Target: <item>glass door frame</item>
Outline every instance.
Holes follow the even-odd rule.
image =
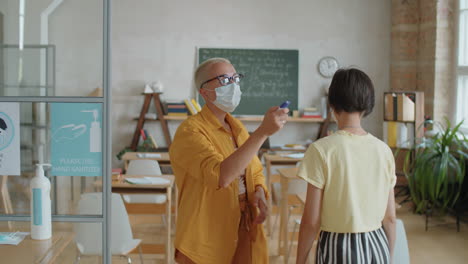
[[[102,183],[103,181],[102,190],[103,194],[102,205],[102,214],[89,216],[83,215],[52,215],[52,221],[57,222],[101,223],[102,227],[102,254],[103,263],[111,263],[110,241],[111,213],[111,161],[112,141],[111,120],[110,116],[111,110],[110,70],[110,56],[111,52],[110,47],[111,42],[110,34],[111,30],[110,26],[111,16],[111,0],[103,0],[103,59],[102,57],[103,69],[102,77],[103,83],[103,97],[81,97],[41,96],[0,96],[0,103],[5,102],[21,102],[44,103],[101,103],[103,107],[102,116],[102,139],[101,141],[103,153],[102,158]],[[29,222],[31,218],[30,215],[8,215],[4,214],[0,216],[0,221],[14,221]]]

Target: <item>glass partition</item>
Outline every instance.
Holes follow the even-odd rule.
[[[111,263],[109,216],[111,212],[110,175],[110,147],[111,137],[109,133],[110,94],[108,90],[109,40],[109,0],[93,1],[40,0],[36,1],[16,0],[1,0],[0,6],[0,263],[73,263],[81,257],[81,263]],[[47,207],[47,202],[39,202],[38,197],[47,191],[47,187],[30,190],[36,172],[36,164],[50,163],[52,167],[45,167],[45,175],[50,181],[51,215],[52,219],[52,237],[44,240],[33,240],[30,232],[48,220],[35,213],[44,211],[37,209]],[[17,238],[23,231],[28,233],[16,247],[4,245],[5,239]],[[80,39],[93,39],[84,44]]]
[[[21,48],[19,45],[4,45],[0,45],[2,73],[0,73],[0,96],[53,96],[55,91],[55,46],[51,45],[27,45]]]
[[[102,192],[102,166],[101,137],[102,117],[101,113],[102,103],[36,103],[24,102],[20,104],[20,125],[19,129],[20,139],[20,158],[21,174],[16,176],[7,176],[7,188],[12,197],[12,211],[3,213],[11,213],[30,215],[30,182],[35,174],[36,164],[51,163],[53,170],[46,169],[45,174],[51,181],[52,210],[54,214],[62,215],[67,214],[80,214],[75,210],[81,194],[89,192]],[[99,110],[96,114],[97,123],[94,119],[93,110]],[[101,210],[98,215],[102,214]]]
[[[103,46],[104,39],[103,10],[103,1],[49,1],[3,0],[0,4],[0,55],[0,96],[84,96],[103,97],[103,66],[102,61],[104,53]],[[83,43],[83,39],[93,39]]]

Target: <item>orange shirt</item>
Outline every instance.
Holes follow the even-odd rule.
[[[194,262],[208,264],[230,263],[236,249],[238,230],[240,218],[240,210],[238,198],[239,184],[237,179],[226,188],[219,188],[220,163],[235,151],[231,136],[235,138],[240,147],[248,139],[249,134],[240,121],[228,114],[226,116],[226,120],[231,126],[232,134],[225,129],[216,118],[208,107],[204,106],[201,112],[196,115],[190,117],[179,126],[170,149],[171,164],[173,169],[179,194],[178,214],[176,232],[175,247]],[[254,197],[255,186],[260,185],[266,190],[262,165],[256,155],[251,161],[246,169],[246,184],[249,201]],[[268,256],[266,242],[262,227],[258,226],[256,240],[253,244],[254,263],[268,263]]]

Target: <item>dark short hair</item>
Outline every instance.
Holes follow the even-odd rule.
[[[335,111],[340,112],[344,111],[349,113],[356,112],[363,112],[365,116],[369,115],[372,111],[375,104],[374,86],[370,78],[363,71],[353,68],[347,69],[340,69],[335,72],[329,88],[328,99],[329,105],[334,108]]]

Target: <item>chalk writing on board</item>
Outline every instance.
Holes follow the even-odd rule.
[[[278,104],[286,99],[291,101],[290,109],[297,109],[298,97],[298,50],[277,50],[255,49],[232,49],[210,48],[199,48],[199,62],[203,62],[207,59],[215,57],[221,57],[229,59],[239,73],[243,73],[245,77],[241,84],[242,96],[241,103],[233,114],[262,114],[270,107]]]

